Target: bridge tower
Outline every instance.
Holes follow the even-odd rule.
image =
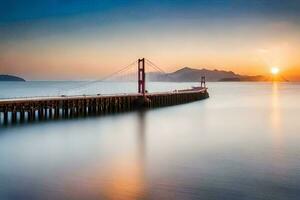
[[[206,83],[205,76],[201,76],[201,87],[206,87]]]
[[[138,93],[145,95],[145,58],[141,58],[143,59],[138,59]]]

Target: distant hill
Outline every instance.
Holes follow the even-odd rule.
[[[8,75],[0,75],[0,81],[19,81],[24,82],[26,81],[22,78],[16,76]]]
[[[261,76],[246,76],[238,75],[241,77],[227,78],[223,78],[218,81],[224,82],[241,81],[270,81],[267,77]]]
[[[199,69],[195,69],[187,67],[178,70],[174,72],[166,74],[158,73],[151,73],[147,74],[147,79],[151,81],[163,81],[184,82],[197,82],[201,80],[201,76],[205,76],[207,81],[265,81],[267,77],[261,76],[250,76],[240,75],[235,73],[231,71],[217,70]]]

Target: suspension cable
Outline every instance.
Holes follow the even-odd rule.
[[[148,66],[151,66],[163,74],[171,80],[174,78],[171,76],[161,68],[159,67],[151,61],[147,59],[146,58],[146,62],[150,65]]]
[[[156,68],[157,70],[165,74],[167,74],[164,70],[159,67],[151,61],[145,58],[145,59],[148,63],[149,64]]]
[[[132,63],[108,75],[100,79],[96,80],[88,81],[89,82],[84,82],[84,84],[82,84],[82,85],[67,89],[68,90],[63,90],[67,92],[68,92],[72,90],[78,89],[78,90],[88,85],[89,85],[99,82],[104,81],[122,72],[126,71],[131,68],[133,67],[133,65],[137,63],[137,60]],[[61,92],[63,91],[59,91],[59,93]]]

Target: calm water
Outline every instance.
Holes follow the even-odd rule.
[[[168,199],[273,199],[300,199],[300,84],[242,83],[208,83],[211,99],[182,105],[151,110],[144,112],[134,112],[110,116],[53,122],[47,122],[0,128],[0,199]],[[60,94],[80,83],[52,82],[29,82],[25,83],[0,83],[0,98],[31,95],[35,96]],[[99,83],[79,91],[85,94],[94,93],[132,92],[136,89],[134,84],[115,84]],[[191,83],[151,83],[149,91],[160,91],[188,87]],[[80,92],[72,90],[68,94]]]

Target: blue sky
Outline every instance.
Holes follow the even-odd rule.
[[[243,0],[154,0],[150,1],[136,0],[97,0],[26,0],[2,0],[0,4],[0,20],[2,24],[6,24],[31,20],[36,20],[54,18],[58,19],[66,17],[96,13],[102,15],[118,14],[125,20],[130,20],[131,17],[137,17],[154,18],[163,16],[164,17],[201,17],[211,13],[216,17],[235,15],[245,16],[252,15],[258,15],[268,17],[283,17],[283,18],[299,16],[300,2],[295,0],[253,0],[249,1]]]

